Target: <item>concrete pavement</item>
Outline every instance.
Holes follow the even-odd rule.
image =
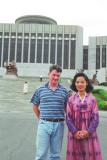
[[[34,91],[36,87],[37,87],[42,84],[38,81],[34,79],[21,79],[21,78],[17,80],[4,80],[0,77],[0,160],[34,160],[35,152],[35,142],[36,134],[35,134],[37,126],[37,121],[32,111],[31,103],[30,102],[30,98]],[[106,152],[107,146],[107,135],[106,137],[107,131],[107,112],[101,110],[100,115],[100,124],[98,130],[98,134],[100,139],[103,156],[103,160],[107,160],[107,156]],[[66,144],[67,130],[65,127],[65,133],[61,155],[61,160],[65,160],[66,154]],[[26,96],[22,93],[24,81],[28,81],[29,83],[29,92]]]

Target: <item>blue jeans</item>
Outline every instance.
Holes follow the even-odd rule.
[[[62,146],[63,135],[64,131],[64,123],[63,121],[59,122],[51,122],[43,120],[39,120],[38,128],[37,132],[36,143],[36,155],[35,160],[47,160],[47,156],[49,148],[50,148],[50,155],[49,153],[50,160],[60,160],[60,154]]]

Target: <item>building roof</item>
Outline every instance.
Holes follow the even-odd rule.
[[[57,25],[57,22],[53,19],[45,16],[37,15],[25,15],[27,16],[22,16],[16,19],[15,22],[15,23],[20,24],[21,23],[28,24],[32,23],[31,24],[33,23],[34,24],[52,24]]]

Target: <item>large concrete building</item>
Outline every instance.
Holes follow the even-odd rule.
[[[88,72],[89,70],[93,70],[93,74],[97,69],[106,68],[106,39],[102,38],[90,37],[89,40],[89,46],[83,46],[83,29],[81,26],[69,25],[58,25],[56,21],[51,18],[43,16],[36,16],[34,15],[30,16],[26,16],[20,17],[16,19],[15,24],[0,24],[0,75],[3,75],[5,71],[4,64],[15,60],[16,65],[18,69],[18,76],[38,76],[41,74],[46,77],[47,71],[50,64],[56,64],[60,65],[63,69],[63,76],[68,77],[75,74],[76,71],[80,69],[84,69]],[[105,40],[98,40],[103,39]]]
[[[83,31],[82,27],[78,26],[57,25],[56,21],[50,18],[42,16],[24,16],[17,19],[16,18],[15,24],[0,24],[0,65],[1,69],[4,65],[4,62],[9,62],[13,60],[14,60],[19,68],[20,71],[19,76],[21,73],[26,75],[28,73],[25,71],[25,67],[27,71],[30,68],[38,68],[39,71],[41,67],[43,70],[45,66],[51,64],[58,64],[64,69],[77,69],[82,68],[83,64]],[[30,73],[29,71],[29,76],[34,76],[38,74],[38,73],[33,72],[33,69]],[[24,67],[24,72],[23,70]]]

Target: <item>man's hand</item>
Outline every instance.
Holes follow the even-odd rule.
[[[38,106],[37,105],[33,105],[33,110],[36,115],[36,116],[39,120],[40,115],[40,111]]]

